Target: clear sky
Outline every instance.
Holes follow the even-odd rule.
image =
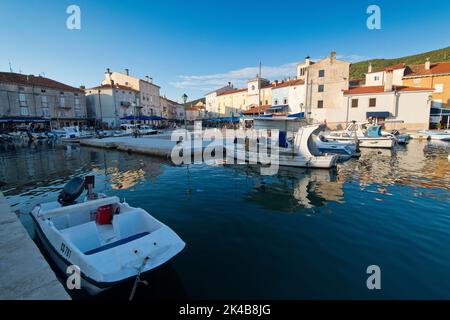
[[[334,48],[340,58],[355,61],[371,58],[392,58],[450,46],[450,1],[369,1],[361,0],[347,1],[227,0],[183,0],[138,1],[48,0],[0,0],[0,71],[8,71],[10,61],[14,72],[39,75],[43,73],[48,77],[75,86],[84,85],[88,87],[100,84],[106,67],[116,70],[130,69],[130,73],[143,78],[148,74],[161,88],[161,94],[176,100],[186,91],[190,99],[201,97],[208,91],[231,81],[238,86],[244,85],[246,79],[255,75],[259,60],[263,65],[263,76],[273,80],[295,74],[295,64],[309,55],[313,58],[322,58]],[[66,29],[67,8],[71,3],[81,7],[81,30]],[[366,26],[367,6],[377,4],[381,10],[381,30],[369,30]]]

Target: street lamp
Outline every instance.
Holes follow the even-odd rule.
[[[187,119],[186,104],[188,97],[186,93],[185,92],[182,96],[182,98],[184,102],[184,107],[185,111],[184,116],[184,120],[185,130],[187,130]]]

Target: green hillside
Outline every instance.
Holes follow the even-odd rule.
[[[373,70],[377,70],[392,65],[400,63],[404,63],[410,65],[423,64],[428,57],[431,62],[439,62],[450,61],[450,46],[445,48],[427,52],[409,56],[399,58],[389,59],[375,59],[364,61],[358,62],[351,65],[350,70],[350,80],[360,79],[364,78],[364,74],[367,72],[368,68],[369,62],[372,62],[372,66]]]

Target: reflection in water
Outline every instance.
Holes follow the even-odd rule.
[[[277,176],[273,177],[259,175],[260,170],[258,166],[251,165],[245,166],[239,165],[231,166],[236,170],[243,170],[247,175],[251,175],[253,179],[253,187],[245,196],[246,200],[260,204],[263,208],[287,212],[296,212],[300,209],[318,207],[322,206],[329,201],[343,203],[343,195],[342,184],[336,180],[336,170],[313,170],[309,169],[284,167],[280,168]]]
[[[361,158],[339,164],[337,170],[321,170],[281,168],[277,176],[261,176],[258,167],[243,165],[202,165],[176,166],[160,159],[114,151],[74,146],[40,144],[24,145],[12,149],[0,146],[0,179],[4,184],[1,189],[14,208],[26,213],[37,203],[56,200],[59,191],[71,177],[95,174],[96,178],[95,190],[124,198],[133,206],[142,207],[164,223],[172,227],[187,244],[186,250],[175,259],[171,271],[159,273],[151,278],[149,288],[138,288],[138,297],[142,299],[184,297],[204,299],[354,298],[373,298],[372,293],[365,289],[365,269],[375,261],[382,266],[387,284],[379,298],[450,298],[450,282],[441,280],[450,278],[450,165],[447,159],[449,143],[411,141],[408,146],[390,150],[363,149]],[[125,286],[102,297],[128,298],[130,287]],[[25,227],[32,233],[32,221],[21,215]],[[411,279],[420,279],[411,286]]]

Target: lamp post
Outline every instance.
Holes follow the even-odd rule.
[[[186,93],[185,92],[182,96],[182,98],[184,102],[184,110],[185,108],[184,116],[184,120],[185,130],[187,130],[187,119],[186,104],[188,97]]]

